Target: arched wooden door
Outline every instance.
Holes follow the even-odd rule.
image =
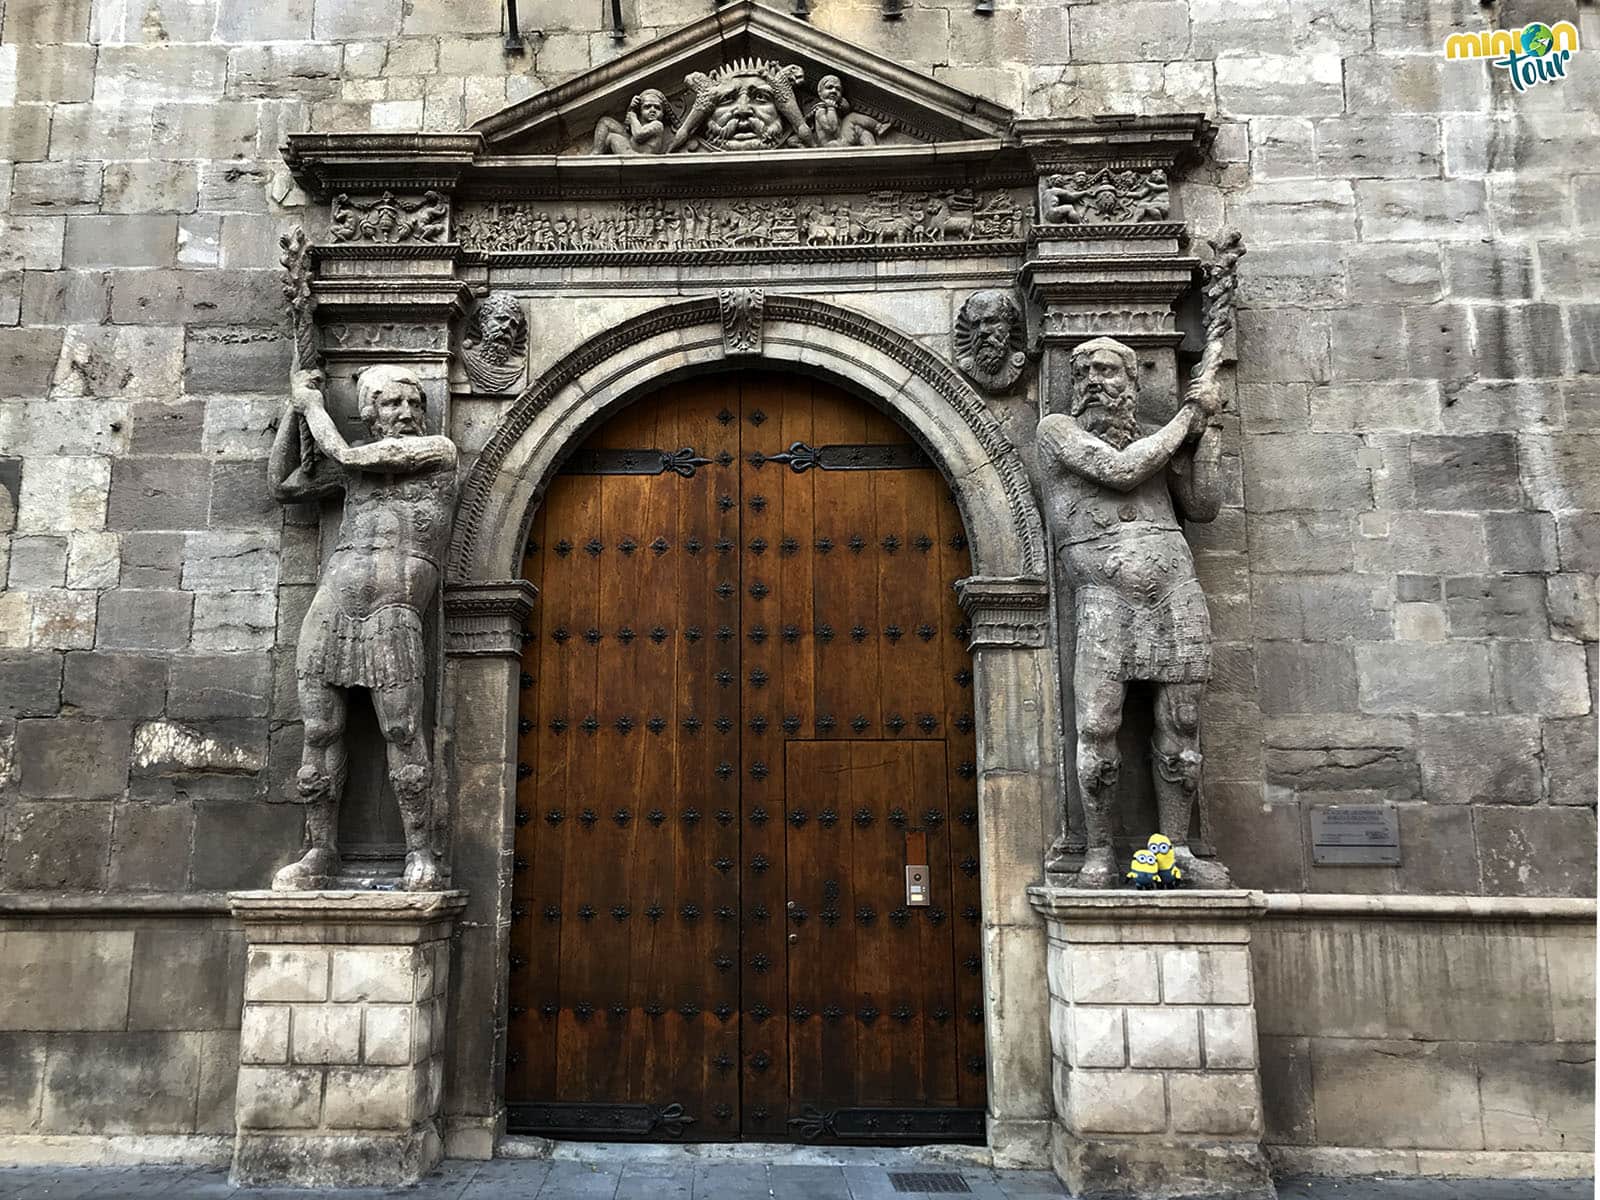
[[[944,480],[899,425],[843,392],[805,378],[749,373],[677,383],[627,409],[576,451],[550,489],[529,536],[524,573],[540,590],[525,647],[520,729],[507,1095],[510,1127],[551,1136],[665,1140],[982,1141],[985,1094],[973,696],[964,622],[951,584],[970,570],[963,525]],[[926,904],[909,904],[907,867],[926,867]]]

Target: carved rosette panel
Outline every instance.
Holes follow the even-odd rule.
[[[1096,170],[1088,168],[1046,175],[1041,179],[1039,189],[1039,209],[1041,224],[1048,226],[1115,225],[1168,221],[1172,213],[1168,173],[1162,168],[1137,169],[1111,165]]]
[[[398,196],[388,190],[375,197],[353,197],[347,193],[339,193],[333,200],[329,233],[330,240],[336,244],[391,246],[427,244],[440,245],[448,241],[450,202],[441,192],[430,190],[418,196]]]
[[[991,247],[1003,253],[1016,253],[1030,228],[1030,211],[1025,192],[959,189],[944,192],[887,190],[868,195],[816,194],[768,199],[695,198],[575,204],[536,200],[472,202],[456,215],[461,246],[468,252],[603,256],[619,253],[855,249],[927,246],[954,252],[964,247]]]

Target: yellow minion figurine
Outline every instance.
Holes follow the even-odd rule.
[[[1156,856],[1147,849],[1141,849],[1133,855],[1130,869],[1126,876],[1132,887],[1139,890],[1151,890],[1161,886]]]
[[[1157,865],[1159,884],[1164,887],[1173,888],[1180,886],[1183,876],[1181,868],[1176,865],[1175,855],[1171,841],[1163,833],[1151,834],[1148,840],[1148,852],[1154,856]]]

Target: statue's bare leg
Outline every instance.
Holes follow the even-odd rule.
[[[429,807],[432,777],[429,749],[420,727],[419,715],[424,703],[420,681],[409,685],[377,689],[372,693],[376,714],[387,745],[388,773],[400,810],[408,851],[401,885],[407,891],[432,891],[442,887],[442,872],[432,844]]]
[[[1111,842],[1112,808],[1120,770],[1120,755],[1117,744],[1126,686],[1122,681],[1088,677],[1080,670],[1074,680],[1078,746],[1076,764],[1085,820],[1086,856],[1078,877],[1079,888],[1111,888],[1119,878]]]
[[[1158,686],[1152,742],[1153,773],[1161,831],[1172,843],[1176,860],[1188,885],[1201,888],[1226,888],[1232,885],[1227,872],[1217,861],[1197,859],[1187,845],[1194,810],[1199,798],[1203,759],[1199,749],[1199,711],[1205,685],[1197,683],[1172,684]]]
[[[344,742],[348,701],[344,692],[317,679],[300,679],[299,697],[304,723],[303,760],[294,785],[305,808],[306,855],[280,870],[273,879],[274,890],[312,890],[328,886],[338,870],[337,828],[339,804],[346,778],[348,762]]]

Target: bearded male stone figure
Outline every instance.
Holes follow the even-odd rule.
[[[1211,669],[1211,619],[1178,518],[1205,523],[1215,518],[1220,506],[1218,393],[1214,383],[1195,386],[1176,415],[1157,431],[1142,437],[1135,411],[1138,363],[1133,349],[1110,338],[1097,338],[1076,346],[1071,359],[1074,392],[1069,413],[1043,417],[1038,426],[1039,467],[1060,582],[1071,589],[1075,608],[1076,652],[1073,675],[1078,746],[1076,766],[1084,812],[1088,850],[1077,886],[1106,889],[1120,878],[1111,844],[1112,802],[1119,774],[1118,737],[1128,683],[1142,680],[1156,685],[1152,757],[1161,831],[1170,838],[1187,884],[1204,888],[1227,887],[1230,879],[1220,863],[1196,859],[1187,842],[1200,785],[1199,707]]]
[[[388,774],[401,811],[407,847],[402,886],[407,890],[434,890],[443,885],[428,818],[433,765],[421,723],[427,658],[423,638],[423,614],[437,593],[455,499],[457,450],[447,437],[425,435],[425,394],[416,374],[402,368],[375,365],[357,378],[358,410],[376,440],[352,448],[326,412],[321,372],[297,371],[293,378],[291,406],[301,416],[323,457],[308,469],[313,456],[300,443],[301,422],[289,414],[281,423],[269,458],[269,482],[276,500],[296,504],[344,492],[344,508],[337,540],[302,624],[296,658],[296,678],[306,737],[295,797],[307,806],[305,857],[279,871],[272,886],[280,891],[329,887],[338,869],[337,814],[347,772],[346,719],[352,688],[367,690],[386,744]]]

